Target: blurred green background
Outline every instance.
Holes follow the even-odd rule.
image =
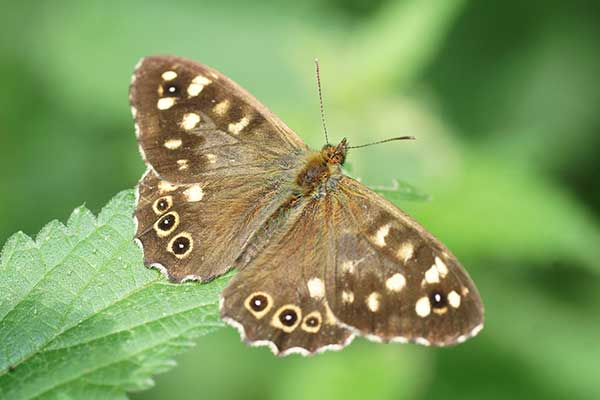
[[[331,0],[296,3],[281,2],[136,1],[11,2],[1,5],[0,26],[0,243],[18,229],[34,235],[51,218],[65,219],[82,201],[96,211],[119,190],[133,187],[145,168],[137,151],[127,98],[130,75],[137,60],[144,55],[168,53],[192,58],[215,67],[250,90],[314,148],[323,145],[312,59],[320,58],[330,134],[334,142],[345,136],[355,144],[411,133],[419,140],[355,150],[349,156],[353,173],[372,185],[387,185],[395,177],[432,196],[430,201],[398,203],[441,239],[460,257],[478,286],[486,306],[486,327],[478,337],[456,348],[436,349],[405,345],[378,345],[358,339],[345,351],[308,358],[274,358],[266,348],[250,348],[240,343],[237,333],[228,327],[199,340],[196,348],[178,358],[178,367],[157,377],[154,389],[130,395],[135,399],[290,399],[313,398],[344,399],[600,399],[600,155],[600,4],[596,1]]]

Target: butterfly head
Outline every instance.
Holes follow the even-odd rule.
[[[324,160],[329,164],[337,164],[342,165],[345,161],[346,156],[348,147],[346,137],[336,146],[331,144],[327,144],[322,148],[321,153]]]

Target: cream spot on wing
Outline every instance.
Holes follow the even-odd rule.
[[[416,313],[421,317],[425,317],[429,315],[431,311],[431,307],[430,302],[428,297],[422,297],[416,302],[415,309]]]
[[[311,278],[307,283],[308,290],[311,297],[317,299],[323,298],[325,293],[325,289],[323,281],[321,279],[314,277],[316,278]]]
[[[425,281],[429,284],[438,283],[440,282],[440,278],[438,270],[436,265],[432,265],[425,273]]]
[[[469,293],[469,289],[466,287],[462,287],[461,290],[462,295],[465,296]]]
[[[211,83],[211,81],[205,77],[201,75],[197,75],[192,81],[188,87],[187,90],[188,94],[192,97],[196,96],[202,91],[205,86]]]
[[[414,253],[414,247],[412,243],[407,241],[402,244],[397,253],[397,257],[405,262],[406,262],[413,257]]]
[[[417,344],[425,346],[429,346],[431,345],[430,341],[422,337],[418,337],[420,338],[415,338],[414,341]]]
[[[186,189],[183,193],[186,198],[187,202],[196,202],[202,200],[204,196],[204,193],[202,188],[199,184],[195,184]]]
[[[135,107],[131,106],[130,108],[132,116],[134,117],[132,118],[135,118],[137,114],[137,109]]]
[[[179,159],[181,160],[177,160],[178,168],[180,170],[184,170],[189,168],[189,160],[185,159]]]
[[[171,184],[166,181],[160,181],[158,184],[158,188],[161,193],[164,192],[169,192],[175,190],[177,187]]]
[[[366,301],[367,307],[368,307],[370,311],[375,312],[379,310],[380,304],[380,294],[376,292],[372,292],[367,298]]]
[[[345,260],[347,261],[342,262],[341,267],[342,271],[346,273],[350,273],[350,274],[354,273],[354,268],[356,264],[355,262],[350,260]]]
[[[461,302],[461,298],[459,294],[455,291],[451,291],[447,296],[448,302],[453,308],[457,308],[460,306]]]
[[[229,132],[233,134],[238,134],[248,125],[250,121],[248,117],[244,116],[246,117],[241,118],[238,122],[229,124],[228,127]]]
[[[161,76],[163,80],[168,81],[170,81],[176,78],[177,77],[177,73],[174,71],[169,70],[169,71],[164,72]]]
[[[139,126],[136,122],[134,125],[135,133],[136,137],[140,138],[139,137],[141,133]]]
[[[374,243],[378,246],[383,248],[386,244],[385,240],[390,230],[390,224],[387,224],[380,227],[373,238]]]
[[[388,290],[396,292],[402,290],[402,289],[406,284],[406,280],[405,278],[402,274],[398,273],[393,274],[390,278],[386,280],[386,286]]]
[[[230,102],[227,98],[214,106],[213,110],[216,114],[220,116],[224,116],[226,114],[230,107]]]
[[[171,108],[175,103],[175,98],[173,97],[163,97],[165,98],[160,98],[157,103],[157,108],[160,110],[165,110]]]
[[[345,303],[353,303],[354,301],[354,296],[353,292],[349,291],[342,291],[341,297],[342,295],[342,301]]]
[[[199,115],[195,113],[185,113],[183,117],[181,124],[182,128],[186,130],[191,130],[195,128],[200,121],[201,120]]]
[[[445,263],[438,257],[436,257],[435,260],[435,264],[440,275],[443,279],[448,273],[448,269]]]
[[[179,148],[182,144],[182,140],[180,139],[169,139],[164,142],[164,147],[170,150],[174,150]]]
[[[209,163],[214,164],[216,161],[217,157],[213,154],[209,154],[211,153],[205,155],[207,156],[204,156],[208,159]]]
[[[477,325],[475,328],[474,327],[470,333],[471,338],[472,337],[477,335],[483,328],[483,324],[479,324],[481,325]]]

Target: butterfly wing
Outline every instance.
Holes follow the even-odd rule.
[[[154,56],[142,59],[135,70],[130,88],[130,100],[140,150],[146,162],[163,179],[178,184],[195,183],[207,176],[253,175],[293,168],[296,159],[308,149],[296,134],[244,89],[217,71],[187,59],[171,56]]]
[[[221,316],[240,329],[244,338],[251,343],[270,344],[278,352],[300,347],[306,353],[313,353],[335,344],[342,347],[351,332],[378,341],[402,341],[436,345],[449,345],[463,341],[477,333],[483,323],[483,308],[477,290],[454,256],[439,241],[390,203],[361,184],[344,176],[337,183],[337,188],[324,196],[307,198],[279,229],[280,231],[256,257],[240,264],[241,271],[223,292]],[[286,309],[294,310],[298,315],[305,316],[317,310],[330,324],[327,330],[309,335],[300,324],[284,329],[278,315]],[[259,306],[269,304],[258,313],[252,308],[254,296],[260,296]]]
[[[199,183],[174,185],[158,177],[152,170],[148,170],[138,185],[138,197],[135,214],[137,225],[136,239],[143,249],[146,265],[155,267],[167,274],[172,281],[193,280],[208,281],[224,273],[230,268],[246,242],[257,229],[264,224],[270,215],[284,199],[288,192],[287,183],[291,178],[276,179],[263,175],[249,177],[233,176],[225,179],[214,177],[204,177]]]
[[[354,336],[350,330],[338,324],[326,301],[324,284],[328,243],[322,224],[328,210],[321,207],[321,203],[303,199],[280,223],[268,244],[252,259],[236,264],[242,270],[234,276],[222,294],[221,315],[224,320],[238,329],[244,341],[254,345],[268,345],[275,354],[284,355],[291,353],[311,354],[330,349],[341,349],[351,342]]]
[[[335,268],[328,269],[325,282],[328,302],[337,319],[358,334],[380,341],[414,342],[426,345],[446,346],[462,342],[478,333],[483,325],[483,306],[476,287],[456,258],[444,245],[413,220],[385,199],[351,178],[343,177],[339,183],[339,189],[335,195],[342,211],[336,225],[335,242],[332,250],[335,254]]]
[[[134,72],[130,89],[130,98],[140,150],[150,169],[139,183],[136,209],[137,231],[136,238],[144,250],[145,263],[159,268],[175,281],[194,279],[206,281],[225,272],[231,265],[247,240],[290,193],[293,179],[301,165],[307,147],[291,130],[241,87],[215,70],[186,59],[168,56],[155,56],[142,59]]]

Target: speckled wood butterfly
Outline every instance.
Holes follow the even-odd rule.
[[[253,345],[267,345],[277,354],[307,354],[345,347],[357,335],[380,342],[405,342],[441,346],[457,344],[477,334],[483,326],[483,307],[476,287],[452,253],[421,226],[381,196],[341,172],[348,148],[346,140],[337,145],[326,144],[320,151],[310,150],[302,140],[269,110],[237,84],[215,70],[186,59],[169,56],[153,56],[140,61],[131,80],[130,98],[140,152],[149,168],[138,184],[136,241],[142,246],[146,265],[158,268],[176,283],[189,280],[208,281],[234,267],[239,270],[222,293],[220,310],[223,320],[239,329],[242,339]]]

